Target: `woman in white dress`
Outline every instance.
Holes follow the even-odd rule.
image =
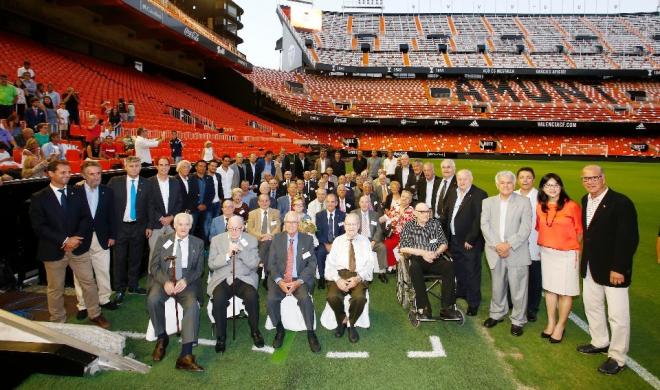
[[[211,141],[206,141],[202,150],[201,157],[201,159],[207,162],[207,163],[214,159],[218,160],[218,159],[214,152]]]

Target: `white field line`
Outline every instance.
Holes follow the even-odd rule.
[[[343,359],[350,358],[369,358],[369,353],[367,352],[336,352],[332,351],[334,352],[328,352],[326,355],[327,358]]]
[[[432,349],[431,351],[408,351],[407,355],[409,359],[410,358],[434,358],[447,357],[446,353],[438,336],[430,336],[429,338],[431,343]]]

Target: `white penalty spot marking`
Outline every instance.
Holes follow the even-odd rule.
[[[430,336],[429,338],[431,343],[431,347],[432,347],[431,351],[407,351],[407,358],[438,358],[447,356],[439,337],[440,336]]]
[[[369,353],[367,352],[340,352],[330,351],[332,352],[327,352],[326,357],[329,358],[339,359],[356,358],[369,358]]]

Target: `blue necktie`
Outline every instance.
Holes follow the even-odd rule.
[[[61,207],[62,207],[65,212],[67,208],[67,196],[65,192],[65,190],[64,188],[57,191],[61,193],[60,199]]]
[[[131,179],[130,200],[130,217],[131,221],[135,221],[136,219],[136,204],[137,192],[135,184],[135,179]]]
[[[331,212],[329,215],[329,219],[328,223],[329,227],[328,236],[328,242],[332,243],[334,240],[334,224],[333,215]]]

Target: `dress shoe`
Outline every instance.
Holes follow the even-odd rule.
[[[321,289],[325,289],[326,287],[326,282],[324,278],[320,278],[322,279],[319,279],[318,288]]]
[[[600,348],[596,347],[591,344],[585,344],[577,347],[577,351],[584,354],[592,354],[607,353],[609,348],[609,346],[604,347]]]
[[[472,307],[468,307],[466,314],[469,316],[476,316],[478,311],[478,308]]]
[[[397,270],[396,272],[396,268],[392,268],[387,270],[387,274],[396,274]]]
[[[117,302],[113,301],[110,301],[106,303],[99,306],[106,310],[114,310],[118,309],[118,305]]]
[[[350,326],[348,329],[348,338],[351,343],[357,343],[359,340],[359,335],[355,327],[356,326]]]
[[[551,334],[548,334],[543,331],[541,333],[541,338],[546,339],[550,338],[551,336]]]
[[[153,361],[157,362],[162,360],[165,354],[169,341],[167,338],[158,338],[157,341],[156,345],[152,354],[152,357]]]
[[[316,335],[314,331],[308,331],[308,341],[310,349],[312,352],[316,353],[320,352],[321,348],[321,346]]]
[[[118,305],[119,304],[123,303],[125,297],[126,291],[124,290],[120,290],[115,293],[115,301]]]
[[[128,289],[128,293],[131,294],[146,295],[147,294],[147,290],[143,288],[139,287],[135,287],[137,288],[130,288]]]
[[[431,320],[432,318],[432,311],[430,307],[425,307],[418,313],[418,317],[421,319]]]
[[[81,309],[83,310],[78,310],[77,314],[76,315],[76,319],[81,320],[87,319],[88,313],[86,309]]]
[[[343,337],[344,334],[347,327],[347,324],[343,322],[339,324],[335,330],[335,337],[339,338]]]
[[[531,312],[527,312],[527,318],[529,322],[536,322],[537,320],[537,313],[533,312],[529,311]]]
[[[495,326],[499,323],[503,321],[504,320],[500,319],[497,320],[490,317],[484,321],[483,326],[487,328],[491,328]]]
[[[275,335],[275,337],[272,344],[272,347],[276,349],[281,347],[282,346],[285,334],[285,331],[283,330],[278,330]]]
[[[564,335],[564,331],[562,331],[561,337],[558,339],[556,339],[551,336],[549,338],[549,342],[553,344],[557,344],[562,342]]]
[[[385,283],[388,283],[388,278],[386,274],[384,273],[380,273],[378,274],[378,278],[381,282]]]
[[[611,358],[608,358],[598,369],[599,372],[609,375],[614,375],[623,370],[626,366],[624,365],[619,365],[617,361]]]
[[[226,349],[226,337],[224,336],[222,337],[218,337],[216,341],[215,348],[215,352],[218,353],[224,353]]]
[[[456,320],[460,319],[460,315],[458,311],[457,311],[452,308],[446,308],[441,310],[439,317],[442,320],[446,320],[444,321],[451,320]]]
[[[252,331],[251,336],[255,347],[260,348],[264,347],[265,344],[264,339],[260,332],[257,330],[253,332]]]
[[[521,326],[513,325],[512,323],[510,331],[511,335],[516,336],[518,337],[523,335],[523,327]]]
[[[205,369],[196,363],[194,355],[188,354],[177,359],[175,367],[177,369],[194,372],[203,372]]]
[[[91,322],[100,327],[104,329],[109,329],[111,326],[110,322],[109,322],[102,314],[94,318],[90,319]]]

